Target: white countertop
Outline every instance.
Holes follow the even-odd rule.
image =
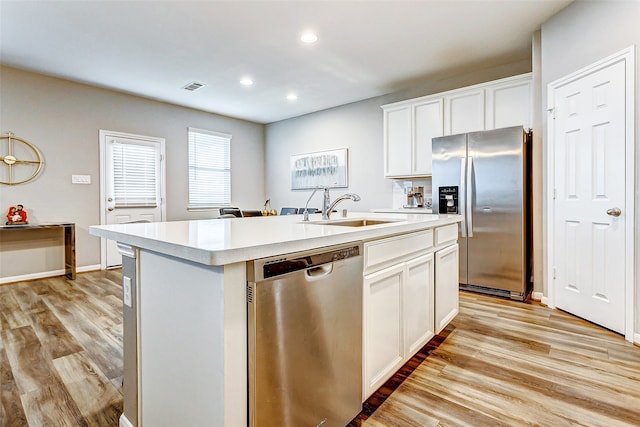
[[[89,228],[90,234],[102,237],[144,249],[207,265],[222,265],[354,241],[374,239],[396,234],[402,234],[459,222],[462,218],[458,215],[401,214],[364,213],[350,212],[347,218],[335,217],[330,222],[364,218],[394,221],[389,223],[362,227],[352,227],[313,223],[321,220],[321,214],[310,215],[310,222],[302,222],[302,215],[238,218],[107,225],[93,226]]]
[[[420,214],[432,214],[432,208],[376,208],[371,210],[371,212],[380,213],[399,213]]]

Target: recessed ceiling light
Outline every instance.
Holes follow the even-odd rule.
[[[245,86],[250,86],[254,83],[252,79],[248,77],[245,77],[240,80],[240,84],[244,85]]]
[[[307,43],[313,43],[317,41],[318,39],[317,35],[312,32],[307,32],[303,33],[300,39],[302,42]]]
[[[298,99],[298,96],[296,94],[292,93],[291,93],[286,96],[286,99],[290,101],[294,101]]]

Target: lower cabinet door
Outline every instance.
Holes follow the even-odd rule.
[[[406,262],[406,268],[404,292],[404,326],[405,356],[411,357],[434,336],[434,282],[434,255],[432,253]]]
[[[435,253],[435,323],[436,333],[441,332],[453,318],[458,314],[459,306],[459,252],[458,245],[454,244],[443,249]]]
[[[364,285],[363,306],[365,310],[363,322],[364,329],[363,340],[363,370],[364,374],[363,395],[363,402],[402,366],[404,354],[403,335],[403,301],[404,263],[402,263],[383,270],[364,276]]]

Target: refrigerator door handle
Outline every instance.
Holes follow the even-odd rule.
[[[473,157],[469,156],[468,159],[466,174],[466,184],[465,184],[467,191],[465,192],[466,200],[466,208],[465,206],[467,225],[467,233],[468,237],[473,237],[473,217],[472,212],[473,187],[472,183],[473,165]]]
[[[460,180],[461,185],[459,197],[460,197],[466,194],[466,157],[461,157]],[[460,199],[458,203],[459,208],[459,212],[463,219],[461,222],[461,237],[467,237],[467,229],[465,213],[465,205]]]

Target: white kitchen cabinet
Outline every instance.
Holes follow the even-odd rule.
[[[384,107],[384,129],[385,177],[404,177],[427,176],[431,175],[432,138],[443,136],[443,102],[441,98],[430,98],[420,101],[403,104],[394,104],[388,107]]]
[[[434,335],[434,255],[431,253],[407,262],[405,272],[404,303],[404,330],[405,356],[411,357],[423,347]]]
[[[384,154],[385,176],[402,176],[409,173],[412,165],[411,156],[412,149],[411,113],[411,104],[396,106],[384,110]]]
[[[363,289],[363,401],[382,385],[409,359],[434,336],[434,311],[433,286],[434,280],[433,229],[421,232],[403,235],[365,243],[364,248],[365,261]]]
[[[490,85],[486,88],[486,129],[494,129],[519,125],[523,125],[524,128],[532,128],[532,78],[528,75],[524,77],[519,76],[515,78],[502,80],[501,82]]]
[[[390,178],[402,178],[431,176],[432,139],[439,136],[486,130],[518,125],[531,128],[532,118],[532,78],[530,73],[494,81],[382,106],[384,126],[384,176]]]
[[[459,248],[457,243],[438,250],[435,254],[435,334],[440,333],[449,322],[458,314],[459,308]]]
[[[405,267],[403,262],[392,267],[364,276],[364,294],[363,298],[364,316],[363,355],[363,372],[364,376],[363,393],[363,401],[378,388],[401,367],[404,362],[403,321],[403,287],[405,279]]]
[[[484,87],[474,87],[473,89],[459,90],[446,94],[444,98],[444,111],[445,124],[444,129],[445,135],[451,135],[470,132],[485,130],[485,91]]]

